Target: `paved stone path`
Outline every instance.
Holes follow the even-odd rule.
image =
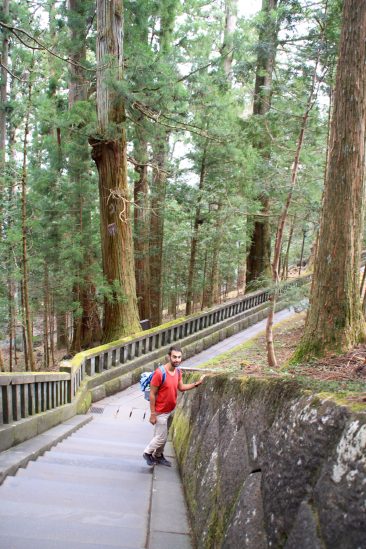
[[[153,433],[147,415],[148,404],[137,384],[122,392],[98,402],[92,407],[96,412],[92,421],[24,469],[20,469],[15,477],[8,477],[0,488],[0,547],[6,549],[76,549],[117,547],[123,549],[147,548],[154,549],[170,548],[187,549],[191,547],[188,523],[182,489],[171,446],[167,448],[166,455],[172,455],[173,468],[159,466],[150,469],[142,458],[142,451]]]
[[[188,549],[192,547],[187,514],[183,493],[172,447],[168,443],[165,454],[173,463],[173,467],[156,466],[152,469],[147,466],[142,458],[142,452],[152,433],[152,427],[148,421],[148,406],[137,384],[122,392],[95,403],[93,407],[93,420],[25,468],[19,470],[15,477],[7,477],[0,489],[0,547],[6,549],[105,549],[115,547],[122,549]],[[184,362],[185,366],[195,366],[249,339],[265,329],[261,322]],[[290,311],[282,311],[276,315],[276,322],[291,315]]]

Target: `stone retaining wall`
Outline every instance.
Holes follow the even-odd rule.
[[[324,397],[304,393],[294,381],[252,378],[241,380],[220,376],[206,380],[199,390],[184,395],[176,412],[172,428],[172,433],[192,521],[192,527],[198,549],[263,549],[267,548],[304,549],[364,549],[366,544],[366,406],[360,405],[361,411],[355,412]]]

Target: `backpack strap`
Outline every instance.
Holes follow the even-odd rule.
[[[161,386],[165,381],[166,377],[166,373],[165,369],[163,365],[159,365],[159,368],[162,373],[162,381]]]
[[[165,369],[163,365],[159,365],[159,368],[162,373],[162,381],[161,386],[165,381],[166,377],[166,373]],[[181,373],[181,371],[180,367],[177,367],[176,370],[178,373],[178,377]]]

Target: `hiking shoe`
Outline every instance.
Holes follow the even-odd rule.
[[[152,466],[156,464],[156,460],[153,456],[152,454],[147,453],[143,453],[143,457],[145,460],[147,464],[147,465]]]
[[[171,467],[172,463],[163,456],[165,455],[162,455],[158,457],[155,457],[155,461],[160,465],[165,465],[163,466]]]

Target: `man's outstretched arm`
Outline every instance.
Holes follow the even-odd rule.
[[[202,384],[203,381],[205,377],[204,374],[198,381],[188,384],[184,384],[181,378],[179,381],[178,386],[179,391],[183,392],[186,391],[190,390],[197,387]]]

